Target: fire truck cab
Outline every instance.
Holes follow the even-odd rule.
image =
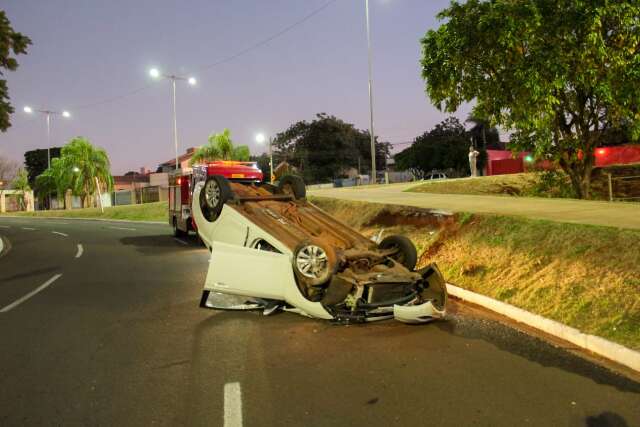
[[[201,165],[197,165],[192,168],[178,169],[169,174],[168,220],[173,230],[174,236],[178,237],[186,235],[191,231],[196,231],[197,227],[192,215],[191,209],[193,196],[193,190],[197,182],[205,181],[208,176],[217,175],[222,176],[232,182],[237,182],[247,184],[260,184],[263,179],[263,174],[255,162],[223,161],[216,161]]]

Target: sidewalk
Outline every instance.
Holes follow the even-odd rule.
[[[522,197],[412,193],[403,191],[417,184],[393,184],[388,186],[335,188],[309,191],[309,195],[317,197],[325,197],[348,200],[411,206],[430,209],[438,209],[456,212],[467,212],[509,215],[563,222],[636,229],[640,229],[640,203],[628,203],[574,200],[570,199],[551,199]]]

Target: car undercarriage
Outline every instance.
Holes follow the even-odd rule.
[[[417,256],[414,245],[404,236],[389,236],[378,242],[369,239],[306,200],[302,181],[290,178],[277,187],[268,185],[249,185],[231,182],[220,177],[210,177],[195,186],[192,209],[201,239],[212,253],[205,289],[207,296],[204,301],[218,293],[239,295],[260,300],[265,306],[270,301],[302,314],[348,323],[394,318],[408,323],[422,323],[444,316],[447,296],[445,283],[439,270],[434,264],[415,270]]]

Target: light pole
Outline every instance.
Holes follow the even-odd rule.
[[[157,68],[152,68],[149,72],[150,76],[155,79],[161,78],[165,78],[171,80],[172,86],[172,101],[173,123],[173,132],[175,151],[176,170],[179,169],[178,152],[178,142],[177,125],[176,102],[176,81],[187,81],[188,85],[194,86],[197,82],[194,77],[189,77],[179,76],[172,74],[162,74]]]
[[[372,179],[371,184],[376,184],[376,158],[375,145],[374,124],[373,101],[373,89],[372,66],[372,58],[371,35],[370,27],[369,6],[369,0],[365,0],[366,26],[368,53],[368,71],[369,79],[368,83],[370,120],[370,132],[371,154],[371,161],[372,165],[371,172]]]
[[[272,144],[272,139],[270,136],[269,141],[269,152],[268,150],[269,156],[270,174],[269,181],[272,185],[273,183],[273,165]],[[259,132],[256,136],[256,140],[259,144],[263,144],[265,142],[266,138],[264,134]]]
[[[51,124],[51,117],[55,115],[60,115],[65,118],[70,118],[71,116],[69,112],[65,110],[61,111],[56,111],[45,109],[39,110],[35,110],[28,106],[25,106],[23,110],[26,113],[31,114],[35,112],[45,115],[47,128],[47,157],[48,161],[47,166],[49,169],[51,166],[50,145],[51,146],[50,140]]]

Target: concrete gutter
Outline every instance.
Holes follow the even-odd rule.
[[[597,336],[583,333],[576,329],[550,319],[532,313],[500,301],[452,285],[447,283],[447,290],[450,295],[478,305],[556,337],[572,343],[579,347],[634,370],[640,373],[640,353],[631,349]]]
[[[50,217],[42,216],[30,216],[26,215],[22,216],[16,215],[2,215],[0,218],[7,218],[30,219],[36,219],[59,220],[64,220],[62,221],[71,220],[91,221],[114,222],[135,223],[142,224],[169,225],[168,221],[153,221],[131,220],[118,219],[98,218],[65,217],[59,216]]]

